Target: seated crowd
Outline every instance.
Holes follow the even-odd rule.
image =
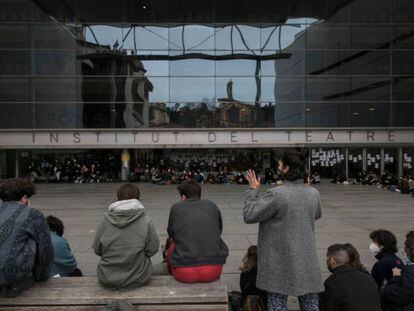
[[[209,282],[219,279],[230,251],[222,239],[223,222],[220,210],[212,201],[201,198],[201,187],[194,179],[182,181],[178,188],[179,202],[171,206],[167,229],[168,237],[164,250],[164,261],[156,264],[150,260],[160,249],[160,242],[153,223],[140,199],[140,189],[132,184],[122,184],[117,193],[117,200],[109,206],[97,230],[93,244],[94,251],[100,258],[97,269],[97,276],[102,287],[112,290],[128,290],[147,285],[153,275],[170,275],[178,281],[186,283]],[[16,298],[36,282],[44,282],[50,277],[70,277],[83,276],[68,243],[63,236],[65,228],[61,220],[53,216],[44,217],[42,213],[30,206],[30,197],[36,193],[32,182],[26,179],[10,179],[0,184],[0,198],[2,202],[0,209],[0,297]],[[356,311],[397,310],[414,310],[414,230],[407,233],[404,245],[404,259],[397,257],[397,239],[393,233],[383,229],[373,231],[370,235],[371,242],[369,249],[377,260],[370,273],[362,264],[357,249],[351,244],[334,244],[329,247],[326,254],[326,265],[331,274],[324,284],[325,290],[319,294],[320,310]],[[258,267],[258,250],[256,246],[250,246],[242,262],[240,275],[241,303],[237,310],[241,310],[245,301],[260,301],[261,310],[265,309],[268,293],[255,285]]]

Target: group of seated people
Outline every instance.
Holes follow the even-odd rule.
[[[29,167],[23,169],[23,175],[28,176],[34,182],[50,182],[89,183],[98,183],[104,181],[113,181],[118,179],[119,168],[117,164],[118,162],[114,156],[110,156],[105,159],[88,160],[82,159],[73,156],[49,161],[48,159],[36,160],[32,160],[28,166]]]
[[[414,192],[414,180],[412,176],[405,176],[399,177],[387,171],[385,171],[379,176],[375,173],[371,171],[367,172],[365,171],[359,173],[357,177],[350,182],[356,184],[369,185],[376,186],[382,188],[387,189],[393,192],[399,192],[403,194],[408,194]]]
[[[100,258],[97,268],[97,276],[102,287],[112,290],[127,290],[145,286],[154,275],[170,275],[178,281],[186,283],[211,282],[220,278],[229,250],[222,238],[223,222],[220,210],[211,200],[201,199],[201,187],[195,180],[186,180],[177,187],[180,201],[171,207],[167,227],[168,238],[163,249],[164,261],[155,264],[150,259],[160,250],[160,242],[153,223],[140,199],[140,189],[134,184],[123,184],[117,192],[117,201],[110,205],[96,232],[92,249]],[[0,198],[3,202],[0,209],[0,296],[12,298],[20,295],[37,281],[45,281],[50,277],[65,277],[82,276],[68,243],[63,237],[64,226],[61,220],[53,216],[44,217],[42,213],[30,207],[30,197],[36,192],[32,182],[25,179],[11,179],[0,184]],[[404,245],[404,259],[397,257],[397,240],[394,234],[386,230],[375,230],[370,235],[371,242],[369,249],[377,260],[370,273],[361,263],[358,251],[350,244],[334,244],[328,248],[326,256],[327,267],[332,274],[325,282],[325,291],[319,295],[321,311],[413,310],[414,304],[414,230],[407,233]],[[258,254],[256,246],[250,246],[241,266],[240,283],[242,302],[257,296],[265,309],[267,293],[256,286]]]

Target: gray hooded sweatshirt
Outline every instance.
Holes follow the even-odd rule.
[[[158,252],[159,248],[159,240],[153,224],[151,220],[146,214],[145,209],[140,201],[134,199],[118,201],[111,204],[102,222],[98,227],[93,244],[94,251],[101,258],[98,264],[97,273],[100,284],[105,288],[119,290],[125,290],[137,288],[144,285],[149,282],[153,270],[150,258]]]

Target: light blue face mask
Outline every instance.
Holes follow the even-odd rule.
[[[403,256],[403,260],[406,265],[412,264],[411,260],[410,259],[406,253],[404,251]]]

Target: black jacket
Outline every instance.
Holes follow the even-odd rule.
[[[253,267],[249,272],[242,272],[240,276],[240,287],[242,294],[243,299],[247,298],[247,296],[252,295],[256,295],[260,297],[265,305],[267,304],[267,295],[266,291],[261,290],[256,287],[257,271],[257,267]]]
[[[320,311],[381,311],[381,302],[377,287],[373,279],[368,275],[348,265],[345,265],[334,269],[333,274],[324,282],[325,290],[320,296]]]
[[[175,204],[171,207],[168,224],[168,235],[175,241],[175,247],[170,256],[170,262],[172,267],[182,267],[208,265],[224,265],[229,252],[226,244],[221,240],[222,226],[222,219],[220,211],[214,203],[208,200],[189,199]]]
[[[396,277],[392,278],[384,288],[382,294],[387,300],[395,304],[400,305],[405,305],[409,303],[414,303],[414,264],[410,264],[405,267],[402,271],[400,277]]]
[[[378,261],[374,265],[371,272],[372,276],[375,280],[379,289],[382,287],[385,280],[388,282],[393,278],[392,269],[397,268],[401,269],[405,266],[403,262],[395,253],[389,252],[381,252],[375,256]]]

